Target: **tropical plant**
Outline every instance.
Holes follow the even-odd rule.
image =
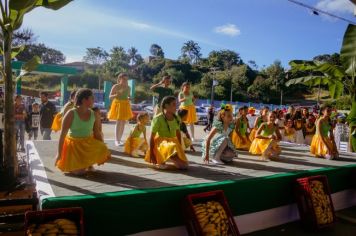
[[[104,49],[100,47],[95,47],[97,48],[87,48],[86,50],[86,54],[83,58],[84,61],[93,65],[100,65],[106,61],[109,55]]]
[[[72,0],[45,0],[47,1],[39,0],[4,0],[0,2],[0,9],[1,13],[0,18],[0,24],[3,41],[1,53],[3,56],[3,65],[1,69],[1,74],[4,79],[5,95],[5,105],[4,109],[5,113],[4,135],[4,139],[3,161],[0,167],[3,175],[1,179],[1,184],[8,184],[16,180],[17,174],[17,166],[16,143],[14,129],[14,103],[13,98],[14,90],[11,64],[11,60],[20,52],[25,48],[23,47],[13,47],[12,43],[14,32],[20,28],[23,22],[24,15],[38,7],[43,7],[54,10],[58,10],[70,2]]]
[[[306,75],[287,81],[286,85],[289,86],[295,84],[305,84],[311,86],[317,86],[324,85],[328,87],[331,97],[335,99],[341,96],[344,90],[352,97],[352,104],[351,111],[348,118],[351,123],[356,123],[356,26],[350,24],[347,28],[343,40],[343,42],[340,54],[340,65],[329,63],[331,62],[309,61],[294,60],[290,62],[292,72],[299,72],[306,73]]]
[[[152,56],[162,58],[164,58],[164,53],[162,47],[157,44],[152,44],[150,48],[150,52]]]
[[[181,49],[182,56],[183,60],[184,58],[188,58],[190,63],[195,64],[197,64],[199,61],[202,55],[200,51],[201,51],[201,49],[197,42],[192,41],[194,40],[190,40],[185,43],[184,44]]]

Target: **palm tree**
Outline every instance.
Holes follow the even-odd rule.
[[[164,53],[162,47],[157,44],[152,44],[150,48],[150,52],[152,56],[157,57],[164,58]]]
[[[16,180],[17,174],[17,166],[16,143],[14,129],[14,105],[13,96],[14,92],[11,62],[12,59],[25,48],[23,47],[12,47],[14,32],[20,28],[23,22],[24,16],[27,13],[38,7],[43,7],[54,10],[58,10],[70,2],[72,0],[53,0],[49,1],[37,0],[24,0],[20,1],[8,0],[2,0],[0,3],[0,23],[1,33],[3,37],[3,42],[0,53],[3,55],[3,64],[0,70],[1,75],[4,79],[5,91],[5,105],[4,109],[5,113],[4,142],[3,158],[0,159],[0,173],[1,179],[0,184],[4,185],[9,184]]]
[[[192,41],[194,40],[190,40],[185,43],[184,44],[181,49],[182,57],[183,58],[189,58],[190,62],[194,64],[198,63],[201,57],[201,52],[200,54],[201,49],[197,42]]]

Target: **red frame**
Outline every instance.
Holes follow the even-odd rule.
[[[197,217],[195,213],[193,205],[197,203],[203,203],[212,200],[216,201],[220,203],[224,209],[228,217],[229,225],[233,236],[239,236],[240,234],[233,216],[231,211],[228,205],[227,200],[222,190],[217,190],[215,191],[205,192],[201,193],[193,194],[188,195],[185,199],[183,208],[185,221],[188,232],[190,236],[203,236],[204,234]]]
[[[315,176],[301,178],[297,179],[296,192],[296,199],[301,220],[305,226],[310,227],[314,229],[320,229],[333,226],[336,220],[335,212],[331,196],[331,193],[327,177],[323,175]],[[312,203],[311,194],[310,181],[314,181],[312,180],[317,180],[323,183],[324,189],[325,194],[327,194],[330,200],[330,206],[332,211],[333,217],[333,222],[331,223],[321,225],[317,223],[316,213],[314,207]]]

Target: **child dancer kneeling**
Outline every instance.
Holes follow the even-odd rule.
[[[213,127],[206,139],[202,144],[202,156],[205,162],[209,163],[210,156],[212,158],[212,162],[216,164],[222,164],[232,162],[233,158],[237,157],[237,151],[231,139],[231,135],[235,128],[233,122],[233,118],[232,109],[231,105],[222,105],[221,109],[218,115],[218,120],[213,122]]]
[[[326,106],[321,108],[321,115],[322,115],[316,123],[316,133],[313,137],[311,144],[310,150],[311,154],[315,155],[315,157],[319,157],[329,159],[333,159],[338,157],[338,153],[334,138],[334,136],[332,130],[332,126],[330,123],[330,116],[332,111],[330,106]]]
[[[187,129],[187,127],[185,123],[184,122],[180,122],[181,139],[181,143],[184,150],[188,148],[190,148],[191,151],[195,152],[194,145],[193,147],[192,140]],[[185,119],[188,114],[188,110],[184,109],[179,109],[177,113],[180,119],[183,120]]]
[[[249,107],[245,106],[241,108],[240,107],[239,111],[241,114],[241,116],[237,118],[235,128],[235,130],[232,134],[232,141],[236,148],[237,149],[239,149],[248,151],[250,147],[251,143],[250,138],[249,140],[249,135],[248,131],[249,125],[247,117],[248,108]]]
[[[262,159],[265,160],[270,158],[279,156],[281,150],[278,144],[278,143],[281,139],[281,134],[280,134],[278,126],[275,124],[275,120],[277,116],[276,112],[270,112],[268,115],[268,121],[264,123],[262,123],[256,133],[255,138],[252,143],[249,151],[250,151],[251,154],[255,154],[262,155]]]
[[[64,117],[58,146],[58,151],[55,165],[63,172],[69,172],[75,174],[83,174],[88,170],[92,169],[92,165],[96,164],[100,165],[107,161],[110,157],[110,153],[103,141],[100,129],[100,118],[93,113],[95,112],[91,109],[94,103],[94,97],[92,91],[89,89],[79,89],[76,95],[75,100],[76,108],[71,109]]]
[[[147,113],[142,113],[137,116],[137,123],[133,130],[131,132],[125,143],[125,147],[124,152],[134,157],[139,157],[140,155],[145,156],[148,146],[146,135],[146,126],[149,121],[149,117]],[[143,134],[143,138],[140,138],[141,134]]]
[[[150,145],[149,149],[146,154],[145,161],[153,164],[157,167],[161,169],[165,169],[168,167],[167,162],[171,161],[177,169],[188,169],[188,161],[185,154],[181,144],[180,123],[179,118],[175,115],[176,109],[176,98],[171,96],[166,96],[162,101],[161,106],[162,112],[153,118],[151,126],[152,130],[151,132]]]

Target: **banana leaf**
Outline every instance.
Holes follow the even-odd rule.
[[[355,25],[349,24],[346,31],[344,35],[343,42],[340,54],[340,58],[343,64],[346,69],[346,73],[351,76],[355,76],[356,62],[356,27]]]

